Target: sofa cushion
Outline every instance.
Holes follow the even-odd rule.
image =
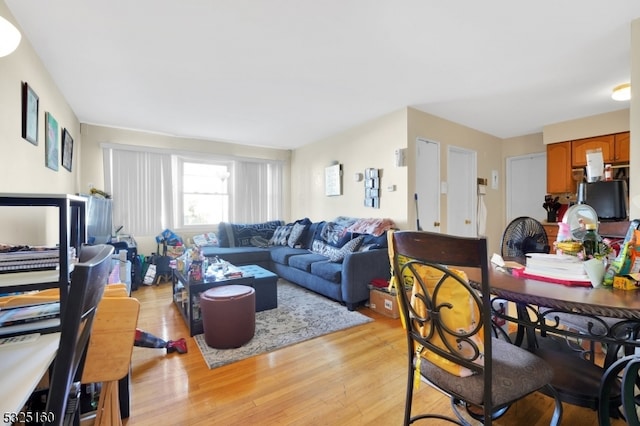
[[[321,255],[313,253],[307,253],[289,257],[289,266],[308,272],[311,272],[311,265],[317,262],[326,262],[327,258]]]
[[[313,241],[317,239],[321,239],[320,234],[323,227],[326,222],[322,221],[320,222],[315,222],[310,224],[301,238],[299,242],[301,248],[311,249]]]
[[[267,222],[252,224],[237,224],[221,222],[218,227],[218,238],[221,247],[248,247],[252,246],[251,237],[259,236],[266,239],[270,239],[277,227],[283,225],[284,221],[269,221]]]
[[[320,261],[311,264],[311,272],[312,274],[332,282],[339,283],[341,282],[342,264],[329,261]]]
[[[269,262],[270,260],[270,254],[268,250],[255,247],[220,247],[206,246],[201,248],[202,255],[206,257],[218,257],[227,261],[233,264],[251,264]]]
[[[360,246],[358,250],[361,251],[365,251],[373,249],[387,249],[388,247],[387,235],[386,230],[381,236],[377,236],[370,234],[362,234],[363,238],[362,244]],[[357,233],[353,235],[358,235]]]
[[[291,248],[285,245],[283,246],[273,246],[268,249],[270,253],[271,260],[274,262],[285,265],[288,265],[289,259],[292,256],[304,254],[308,254],[310,252],[307,249]]]
[[[279,246],[283,246],[287,245],[288,239],[291,233],[292,229],[292,225],[283,225],[277,227],[274,232],[269,242],[270,245]]]

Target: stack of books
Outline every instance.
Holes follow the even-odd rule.
[[[559,254],[531,253],[527,255],[526,265],[523,272],[524,276],[550,282],[555,282],[568,285],[576,285],[591,286],[591,282],[585,271],[583,261],[575,256]]]
[[[56,269],[59,264],[59,250],[56,248],[34,248],[29,250],[14,251],[12,252],[0,253],[0,273],[20,272],[42,270]]]

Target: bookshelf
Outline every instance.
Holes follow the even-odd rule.
[[[52,207],[58,209],[58,233],[59,263],[56,269],[21,272],[9,272],[0,274],[0,293],[4,294],[8,293],[47,289],[59,287],[60,295],[61,311],[64,311],[65,304],[67,299],[70,276],[73,267],[72,260],[69,255],[70,248],[75,248],[77,254],[82,244],[86,243],[86,201],[84,197],[66,194],[16,194],[0,193],[0,208],[9,207]],[[20,225],[29,227],[29,223],[25,223]]]

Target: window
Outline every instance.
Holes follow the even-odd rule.
[[[236,158],[222,158],[203,155],[197,157],[192,153],[177,154],[168,150],[109,144],[103,144],[105,179],[105,190],[113,196],[113,226],[123,226],[122,232],[137,235],[157,235],[165,229],[211,230],[223,221],[243,223],[254,223],[282,219],[283,161]]]
[[[196,162],[187,160],[179,161],[181,173],[178,178],[180,182],[180,201],[179,205],[180,217],[178,225],[186,227],[207,225],[229,220],[229,186],[230,168],[229,164]]]

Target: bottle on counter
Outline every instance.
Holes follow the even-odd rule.
[[[604,180],[606,181],[610,181],[613,179],[612,174],[612,168],[611,164],[606,164],[604,170]]]
[[[596,232],[596,224],[589,223],[585,225],[586,232],[583,240],[583,244],[585,256],[586,259],[592,258],[596,255],[599,254],[598,239]]]

